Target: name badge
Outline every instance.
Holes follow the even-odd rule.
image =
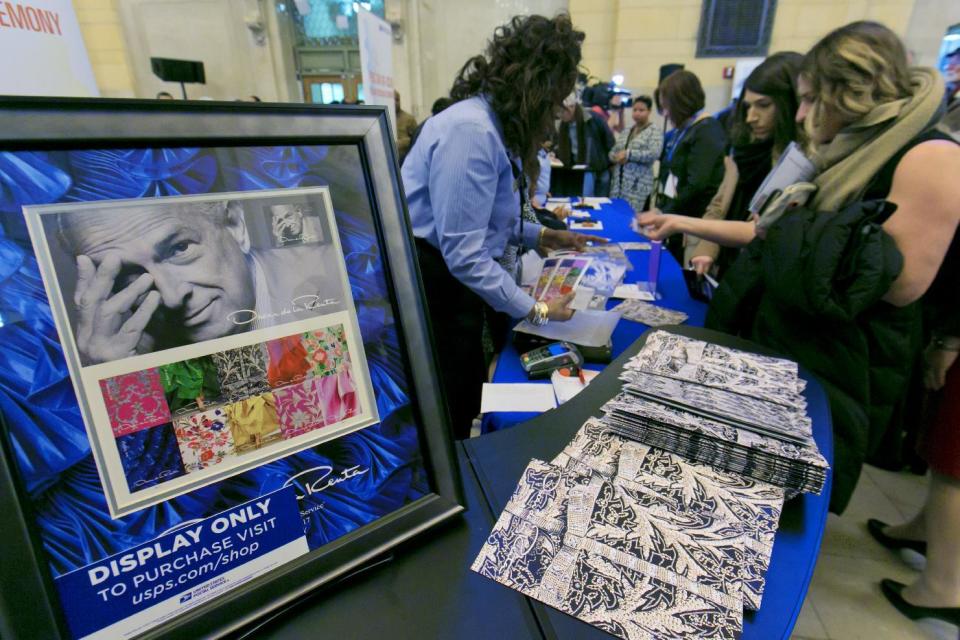
[[[664,196],[671,199],[676,199],[677,193],[678,178],[671,172],[668,176],[665,183],[663,193]]]

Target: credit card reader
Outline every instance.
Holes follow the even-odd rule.
[[[566,342],[555,342],[525,353],[520,356],[522,367],[530,379],[537,379],[549,377],[553,371],[565,367],[580,368],[583,364],[583,358],[575,346]]]

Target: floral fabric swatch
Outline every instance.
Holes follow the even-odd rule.
[[[186,417],[178,418],[175,422],[175,433],[186,473],[199,471],[221,463],[227,458],[236,455],[234,442],[227,415],[223,407],[218,407]]]
[[[183,475],[185,472],[172,423],[167,423],[145,429],[119,437],[116,442],[125,476],[131,493],[149,488]]]
[[[276,402],[276,409],[282,433],[284,439],[290,439],[319,428],[323,427],[326,423],[318,388],[321,379],[311,378],[300,383],[287,386],[273,391]]]
[[[160,376],[155,368],[122,375],[99,381],[114,437],[118,437],[168,422],[172,419],[170,409],[165,398]]]
[[[211,356],[216,366],[222,390],[229,400],[237,400],[265,392],[270,389],[267,379],[267,359],[266,350],[263,344],[254,344],[216,353]]]
[[[272,340],[265,343],[268,359],[267,379],[271,388],[275,389],[304,381],[310,374],[311,366],[307,359],[308,354],[300,335],[295,335]]]
[[[350,363],[345,363],[337,374],[314,379],[315,388],[321,404],[326,425],[333,425],[356,415],[358,409],[355,385],[353,381]]]
[[[220,398],[221,392],[216,365],[210,355],[159,366],[159,373],[171,412],[175,413],[202,410],[206,404],[216,403]]]
[[[261,395],[248,398],[226,406],[225,411],[230,424],[230,428],[237,451],[241,453],[260,448],[269,442],[278,439],[280,435],[280,427],[275,404],[275,399],[273,393],[266,393]]]
[[[322,329],[308,332],[302,335],[307,354],[307,359],[313,375],[320,377],[339,372],[344,364],[349,362],[349,352],[343,325],[339,324]]]

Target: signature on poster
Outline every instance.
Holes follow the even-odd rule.
[[[370,468],[357,465],[341,470],[338,475],[333,475],[334,471],[333,466],[321,465],[301,472],[292,476],[284,483],[283,487],[294,486],[295,490],[301,487],[304,493],[297,495],[297,500],[302,500],[307,497],[326,490],[341,483],[369,472]],[[318,474],[311,482],[304,481],[301,477],[310,474]]]
[[[252,309],[245,309],[232,312],[228,317],[233,324],[242,325],[251,323],[260,320],[274,319],[306,311],[312,311],[340,304],[341,300],[337,298],[323,298],[319,295],[304,295],[293,299],[290,307],[286,307],[277,312],[261,314]]]

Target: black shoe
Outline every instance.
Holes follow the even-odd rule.
[[[913,605],[905,600],[902,595],[905,585],[896,581],[884,578],[881,582],[881,591],[888,601],[903,614],[912,620],[928,618],[944,621],[951,624],[960,626],[960,607],[925,607]]]
[[[883,531],[888,525],[881,521],[874,519],[867,520],[867,529],[871,536],[878,542],[885,547],[892,550],[909,549],[922,555],[926,555],[927,542],[899,539],[888,536]]]

